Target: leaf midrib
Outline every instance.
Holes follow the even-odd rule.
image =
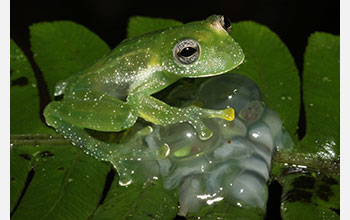
[[[76,157],[72,161],[70,165],[66,171],[62,180],[62,182],[60,185],[60,189],[57,198],[51,207],[45,215],[41,218],[39,219],[44,219],[51,214],[62,199],[65,193],[65,190],[68,183],[69,183],[68,180],[72,173],[77,163],[81,156],[81,153],[77,152],[76,155]]]

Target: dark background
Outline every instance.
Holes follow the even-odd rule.
[[[33,1],[23,0],[10,0],[10,36],[25,52],[31,61],[28,27],[34,23],[43,21],[66,20],[71,20],[83,25],[97,34],[113,48],[126,37],[126,29],[129,16],[138,15],[175,19],[185,23],[191,21],[204,19],[213,14],[224,14],[234,22],[245,20],[252,20],[267,26],[279,36],[289,49],[295,60],[300,72],[302,72],[303,64],[303,56],[308,38],[315,30],[340,35],[340,1],[304,0],[238,0],[189,2],[191,1],[170,1],[156,2],[144,1],[88,0],[83,1],[73,0],[37,0]],[[266,219],[281,219],[279,211],[280,205],[281,187],[275,180],[269,187],[269,198]],[[299,127],[299,137],[302,137],[305,130],[305,123],[302,103]]]
[[[328,32],[334,34],[339,34],[340,30],[340,1],[304,0],[265,0],[255,1],[251,0],[203,1],[199,2],[181,1],[168,1],[158,2],[144,1],[90,0],[81,1],[73,0],[37,0],[33,1],[23,0],[11,0],[10,5],[11,9],[10,14],[10,36],[28,55],[29,51],[29,34],[28,27],[35,22],[61,20],[72,20],[87,27],[98,35],[109,44],[111,48],[115,47],[119,42],[125,38],[127,22],[129,17],[135,15],[139,15],[155,17],[170,18],[185,22],[196,20],[202,20],[213,14],[223,14],[230,18],[232,22],[247,20],[253,20],[269,27],[272,31],[276,32],[287,46],[295,59],[298,67],[301,71],[304,51],[307,44],[307,39],[310,34],[316,31]]]

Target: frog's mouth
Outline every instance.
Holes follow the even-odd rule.
[[[220,72],[215,73],[211,73],[204,75],[191,76],[190,78],[201,78],[215,76],[223,74],[228,72],[234,69],[241,64],[242,64],[245,58],[245,56],[243,53],[242,59],[230,69],[229,70],[225,70]]]

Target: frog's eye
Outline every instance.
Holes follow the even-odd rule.
[[[190,39],[186,39],[182,40],[178,43],[175,46],[173,50],[174,58],[179,62],[182,64],[190,64],[194,62],[199,58],[200,54],[200,47],[198,43],[194,40]]]
[[[223,28],[230,34],[232,30],[232,26],[231,22],[226,16],[220,15],[219,17],[218,15],[220,23]]]

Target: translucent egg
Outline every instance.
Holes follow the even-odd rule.
[[[282,122],[278,114],[264,104],[260,90],[254,82],[247,77],[237,74],[227,74],[191,82],[194,86],[187,81],[173,88],[165,99],[169,103],[176,103],[180,106],[186,106],[194,104],[201,107],[211,109],[225,109],[230,107],[235,109],[235,119],[231,121],[213,118],[203,120],[206,126],[213,132],[213,136],[207,140],[201,140],[192,125],[185,123],[181,123],[165,126],[152,125],[153,132],[145,137],[139,148],[145,152],[157,152],[158,157],[148,158],[141,158],[137,166],[135,161],[127,161],[128,167],[132,167],[130,163],[135,163],[135,169],[143,179],[152,176],[160,176],[163,180],[164,188],[169,189],[178,188],[180,209],[178,214],[184,216],[191,212],[198,212],[203,205],[211,205],[224,200],[235,206],[241,207],[246,206],[262,208],[266,206],[268,192],[266,183],[269,177],[272,155],[276,148],[285,148],[293,145],[290,135],[283,130]]]
[[[263,122],[257,122],[250,126],[249,129],[248,134],[248,138],[252,141],[264,145],[272,152],[274,147],[274,143],[272,133],[269,127]]]
[[[218,109],[224,109],[230,107],[234,108],[237,113],[248,104],[253,101],[257,100],[262,102],[262,96],[260,90],[254,82],[248,78],[248,77],[236,74],[226,74],[211,78],[204,82],[200,87],[198,100],[203,103],[205,108]]]
[[[159,132],[159,137],[160,135],[159,141],[163,144],[167,144],[170,148],[170,157],[174,160],[189,160],[189,158],[194,158],[204,154],[207,152],[212,150],[212,146],[215,145],[219,135],[215,134],[208,140],[204,141],[199,138],[193,126],[187,123],[179,123],[181,124],[176,124],[163,127],[160,127]],[[212,123],[208,123],[208,128],[214,128]]]
[[[241,204],[238,206],[246,206],[257,207],[263,209],[266,204],[268,195],[266,182],[259,179],[259,177],[250,172],[245,172],[240,175],[233,177],[232,183],[228,188],[225,194],[226,198],[231,204],[235,205]]]
[[[213,158],[217,161],[227,160],[231,159],[238,160],[249,157],[254,151],[254,147],[252,143],[251,143],[246,139],[242,137],[238,136],[233,139],[223,143],[213,151]]]
[[[195,175],[193,175],[185,179],[179,190],[179,203],[180,207],[179,211],[179,215],[186,216],[189,211],[192,212],[197,212],[205,203],[205,201],[197,197],[200,195],[204,193],[203,187],[203,183],[201,181],[201,176]]]
[[[216,123],[220,130],[220,136],[225,139],[229,139],[234,137],[237,136],[242,136],[242,137],[246,136],[247,131],[247,127],[246,126],[239,118],[236,118],[232,121],[228,121],[221,119],[211,119],[215,122],[213,123]]]
[[[261,120],[267,124],[271,130],[271,132],[274,139],[277,135],[282,129],[282,123],[280,118],[276,112],[269,108],[265,108],[265,110]]]

